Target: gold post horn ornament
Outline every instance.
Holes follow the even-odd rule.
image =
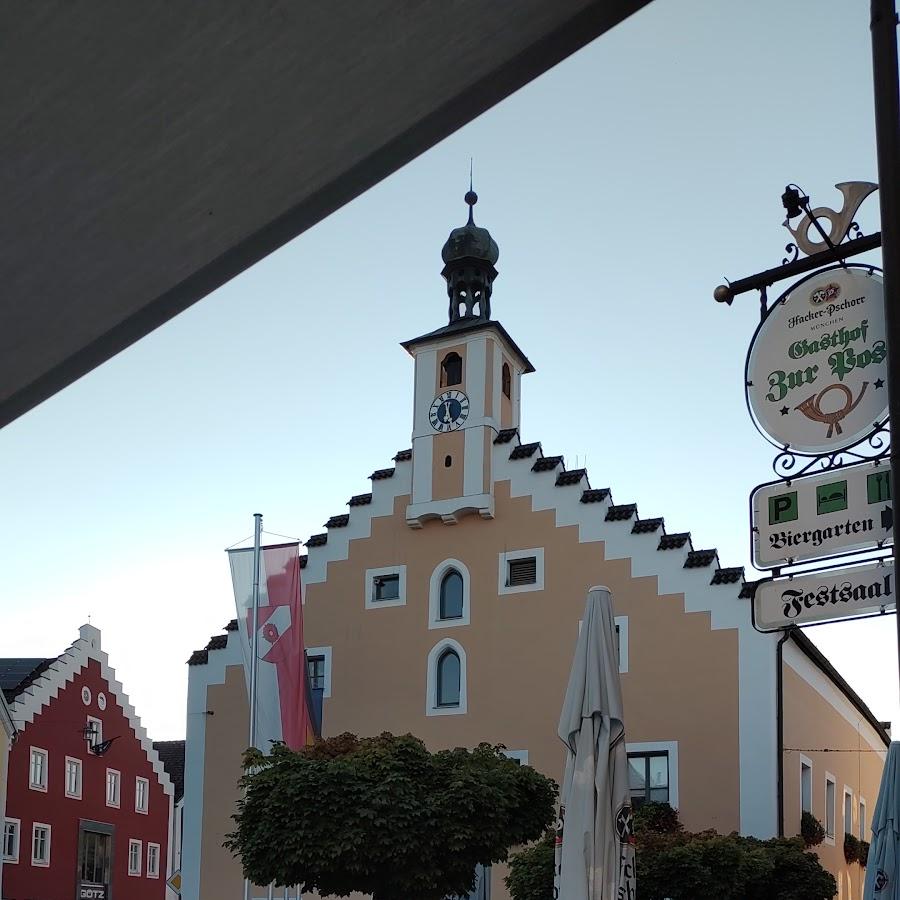
[[[851,390],[845,385],[837,383],[827,386],[816,395],[815,393],[795,407],[809,419],[828,424],[827,438],[831,438],[835,431],[840,436],[843,432],[839,422],[856,408],[865,393],[869,383],[863,382],[858,396],[854,400]],[[831,412],[824,412],[821,407],[821,403],[824,396],[834,389],[844,393],[846,400],[845,404],[841,409]]]
[[[827,219],[831,225],[828,237],[832,244],[836,246],[844,240],[853,221],[855,215],[863,201],[879,187],[876,183],[852,181],[837,183],[835,186],[845,198],[841,211],[836,211],[824,206],[814,208],[798,222],[796,228],[791,227],[789,219],[785,220],[783,224],[790,232],[799,248],[808,256],[829,249],[825,241],[813,241],[809,239],[808,233],[814,219]]]

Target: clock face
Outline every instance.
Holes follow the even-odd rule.
[[[434,430],[440,432],[446,432],[458,429],[463,425],[469,413],[469,399],[462,391],[448,390],[436,397],[431,406],[429,414],[429,420]]]

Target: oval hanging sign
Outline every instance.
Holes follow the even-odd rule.
[[[748,403],[759,428],[776,443],[797,452],[812,455],[834,452],[855,445],[884,421],[887,413],[887,358],[883,282],[876,270],[853,266],[824,269],[790,287],[771,309],[755,334],[746,365],[746,386]]]

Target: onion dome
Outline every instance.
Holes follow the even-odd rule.
[[[473,209],[478,199],[477,194],[470,188],[464,199],[470,209],[466,225],[453,230],[442,248],[442,258],[445,264],[441,274],[445,278],[450,301],[449,318],[451,323],[464,318],[490,319],[490,301],[493,280],[497,277],[496,263],[499,257],[499,248],[487,229],[476,226],[474,222]]]

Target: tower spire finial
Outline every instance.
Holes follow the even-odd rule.
[[[478,197],[473,188],[473,158],[470,156],[470,187],[464,198],[465,201],[469,207],[468,225],[474,225],[473,210],[474,205],[478,202]]]

